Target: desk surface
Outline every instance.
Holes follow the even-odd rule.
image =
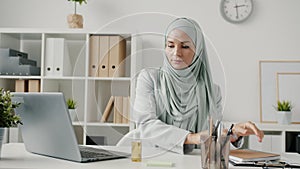
[[[87,163],[78,163],[59,159],[48,157],[38,155],[30,153],[25,150],[24,144],[20,143],[11,143],[9,144],[3,144],[2,148],[2,152],[0,162],[0,169],[7,168],[30,169],[32,168],[37,169],[41,168],[45,169],[49,168],[53,169],[58,169],[62,168],[67,169],[69,168],[76,169],[82,168],[87,169],[98,169],[102,168],[107,169],[120,169],[118,168],[127,169],[164,169],[169,167],[147,167],[146,162],[150,160],[161,161],[165,161],[172,162],[176,165],[172,169],[181,169],[186,168],[193,169],[197,169],[201,168],[200,152],[196,150],[190,154],[186,155],[181,155],[169,152],[162,151],[158,149],[154,149],[143,151],[143,161],[139,163],[137,162],[131,162],[131,158],[103,161]],[[288,159],[292,159],[300,162],[300,154],[288,154],[285,157]],[[131,149],[128,147],[118,147],[118,151],[128,152]],[[116,147],[103,147],[106,149],[116,150]],[[229,166],[229,168],[233,168],[238,169],[238,167]],[[240,167],[241,169],[246,167]]]

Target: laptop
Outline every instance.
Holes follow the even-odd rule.
[[[100,148],[96,148],[85,146],[79,146],[75,134],[69,114],[63,93],[12,93],[13,97],[12,96],[13,101],[21,103],[19,107],[15,109],[16,113],[20,115],[23,125],[20,126],[25,147],[27,151],[37,154],[47,156],[68,160],[78,162],[85,162],[114,159],[123,158],[130,156],[130,154],[121,152],[109,151]]]

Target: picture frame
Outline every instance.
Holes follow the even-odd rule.
[[[281,74],[288,73],[295,73],[300,72],[300,60],[260,60],[259,63],[259,74],[260,96],[260,122],[263,123],[277,123],[275,110],[274,107],[276,105],[279,93],[279,91],[277,92],[278,87],[277,82],[277,76],[281,76]],[[294,121],[292,122],[294,123],[298,123],[300,122]],[[279,75],[276,74],[279,73]]]
[[[276,99],[279,100],[284,101],[282,100],[291,101],[292,107],[292,124],[300,124],[300,89],[299,91],[300,83],[300,72],[277,72],[276,77]]]

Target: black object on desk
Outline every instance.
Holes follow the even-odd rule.
[[[286,140],[285,148],[286,152],[297,152],[299,153],[300,140],[299,136],[300,134],[299,132],[290,131],[286,132],[285,142]]]
[[[300,155],[300,134],[298,134],[296,138],[296,150]]]

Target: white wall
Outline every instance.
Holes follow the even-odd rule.
[[[259,121],[259,83],[258,60],[300,60],[300,0],[253,0],[255,4],[253,14],[249,20],[241,24],[231,24],[222,19],[219,10],[220,0],[188,0],[190,1],[169,0],[88,0],[88,3],[78,7],[78,12],[83,14],[85,20],[84,27],[88,29],[106,31],[135,32],[143,34],[144,60],[144,66],[152,66],[161,64],[161,56],[159,55],[162,44],[161,36],[167,24],[176,16],[184,16],[192,18],[199,22],[211,43],[207,42],[209,48],[215,47],[220,57],[226,77],[225,119],[236,121],[244,121],[248,120]],[[18,0],[0,0],[0,27],[20,27],[43,28],[67,28],[66,16],[74,11],[71,3],[66,0],[28,0],[24,1]],[[220,66],[216,59],[212,58],[214,67]]]

